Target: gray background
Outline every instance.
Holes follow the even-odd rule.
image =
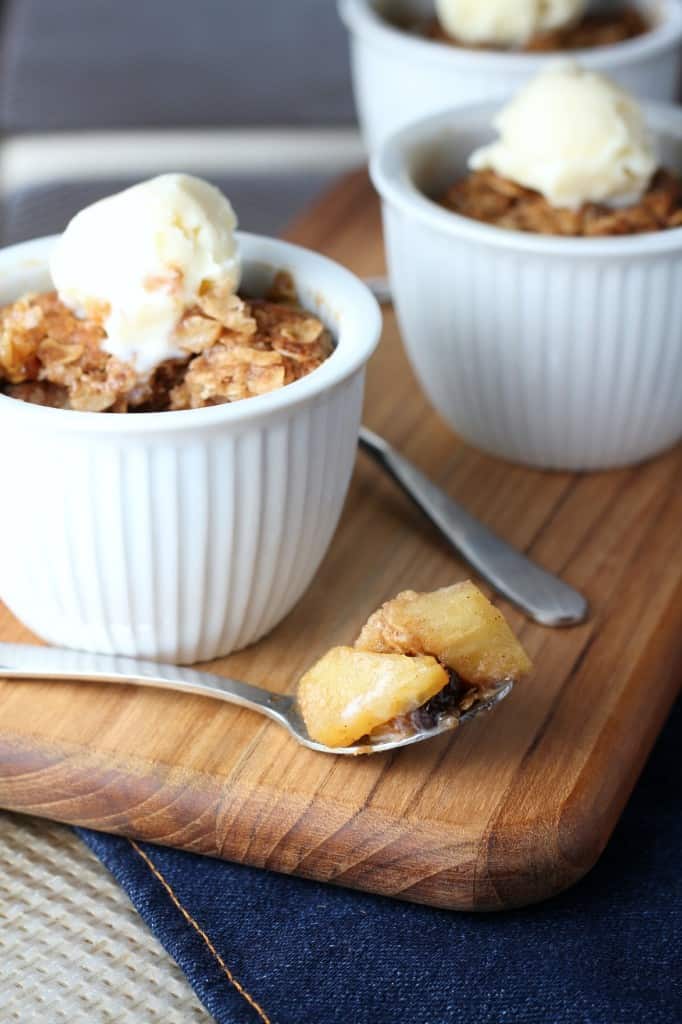
[[[331,0],[3,0],[0,28],[0,131],[4,139],[39,133],[134,128],[277,128],[291,129],[341,128],[354,124],[346,34]],[[272,172],[211,177],[230,194],[242,224],[250,230],[274,232],[331,179],[334,170],[310,173],[302,151],[299,171],[284,174],[277,170],[277,151],[273,145]],[[3,196],[0,211],[0,235],[4,244],[60,229],[77,208],[128,181],[62,182],[14,190]]]

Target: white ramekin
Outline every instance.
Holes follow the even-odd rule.
[[[383,15],[397,10],[422,15],[433,13],[433,0],[338,0],[340,13],[350,32],[352,70],[358,115],[366,144],[371,152],[395,130],[419,118],[458,105],[477,103],[515,93],[522,83],[557,58],[557,54],[525,54],[475,51],[457,48],[412,35],[391,25]],[[668,102],[677,98],[682,66],[682,10],[679,0],[639,0],[639,5],[651,14],[655,25],[646,35],[620,44],[570,53],[584,66],[605,73],[635,95]]]
[[[465,170],[468,153],[491,137],[490,122],[496,108],[490,104],[436,115],[401,131],[385,144],[372,162],[372,178],[383,199],[384,229],[392,291],[407,350],[420,381],[435,407],[459,434],[478,447],[505,458],[545,468],[586,469],[607,468],[641,461],[682,438],[682,228],[645,234],[608,238],[563,238],[510,231],[479,223],[448,211],[426,196],[439,194]],[[682,169],[682,109],[668,105],[645,105],[646,116],[657,139],[663,163]]]
[[[378,340],[381,317],[376,303],[364,285],[347,270],[320,255],[280,241],[242,234],[240,238],[246,288],[259,292],[278,268],[292,272],[303,304],[319,315],[334,333],[337,345],[331,357],[310,375],[276,392],[203,410],[120,415],[62,411],[30,405],[0,395],[4,483],[0,511],[3,554],[0,563],[0,597],[28,627],[50,643],[81,649],[189,663],[219,657],[259,639],[282,619],[305,591],[320,563],[337,525],[355,459],[366,364]],[[0,251],[0,301],[7,302],[28,291],[50,288],[46,259],[54,240],[46,237]]]

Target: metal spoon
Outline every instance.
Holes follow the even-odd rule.
[[[390,284],[388,278],[384,276],[375,276],[371,277],[367,277],[363,279],[364,283],[369,289],[378,303],[383,306],[392,304],[392,294]]]
[[[494,692],[456,718],[446,716],[433,727],[396,739],[362,743],[347,747],[329,747],[314,741],[309,735],[294,696],[278,694],[237,680],[188,668],[133,659],[54,648],[29,645],[0,643],[0,678],[10,679],[75,681],[137,685],[212,697],[261,713],[284,727],[297,742],[311,749],[325,753],[341,755],[355,755],[385,752],[424,741],[456,728],[460,722],[466,722],[492,707],[507,696],[513,685],[511,681],[502,681]]]
[[[545,626],[562,627],[578,624],[586,619],[589,609],[586,599],[577,591],[504,541],[455,501],[385,440],[363,426],[360,431],[359,444],[400,487],[431,521],[461,557],[497,592],[519,607],[527,616]]]

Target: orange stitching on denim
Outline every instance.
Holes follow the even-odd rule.
[[[187,921],[202,939],[230,982],[237,991],[254,1010],[265,1024],[272,1024],[270,1019],[261,1007],[239,982],[229,969],[206,933],[199,925],[182,904],[170,885],[161,872],[149,857],[134,840],[129,840],[131,845],[163,887],[173,903]]]

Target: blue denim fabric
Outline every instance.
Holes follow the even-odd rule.
[[[142,856],[126,840],[81,830],[81,836],[126,890],[140,914],[184,970],[202,1001],[220,1024],[253,1024],[268,1018],[273,1024],[554,1024],[679,1024],[682,1020],[682,770],[682,707],[678,707],[664,731],[610,844],[595,869],[573,889],[540,906],[496,915],[459,914],[415,906],[148,845],[141,846],[206,937],[182,914]],[[231,983],[218,957],[261,1009],[263,1017]]]

